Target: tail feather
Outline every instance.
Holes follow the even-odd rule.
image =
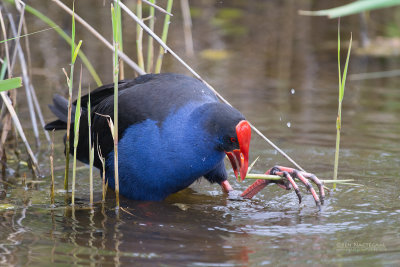
[[[49,108],[52,112],[59,119],[45,125],[45,129],[47,130],[51,130],[55,129],[56,130],[67,129],[68,113],[68,100],[63,97],[60,95],[56,94],[53,98],[53,105],[49,105]],[[73,107],[72,109],[71,116],[72,122],[74,119],[75,111]]]
[[[62,130],[67,129],[67,123],[64,122],[60,120],[56,120],[54,121],[49,123],[45,125],[44,129],[49,131],[56,130]]]

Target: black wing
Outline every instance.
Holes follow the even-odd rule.
[[[214,93],[205,86],[201,81],[184,75],[168,73],[162,74],[150,74],[141,76],[133,80],[124,80],[119,82],[119,95],[118,108],[119,112],[118,135],[119,139],[123,137],[125,130],[130,126],[148,119],[154,120],[162,123],[167,116],[187,103],[191,101],[200,102],[213,102],[218,101]],[[92,112],[91,116],[92,122],[92,141],[95,148],[95,166],[101,169],[101,163],[98,157],[98,145],[104,158],[113,150],[113,141],[110,128],[108,127],[107,117],[113,119],[114,109],[113,84],[101,86],[90,94],[91,100]],[[80,128],[80,133],[78,151],[78,159],[88,163],[88,138],[86,133],[88,132],[87,113],[86,108],[82,113]],[[86,95],[81,98],[82,107],[87,106],[88,96]],[[73,136],[71,133],[71,142],[73,142]]]

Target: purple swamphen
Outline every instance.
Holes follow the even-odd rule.
[[[147,74],[131,80],[123,80],[119,82],[118,123],[118,133],[119,173],[120,193],[127,198],[138,200],[160,200],[191,185],[196,180],[203,177],[212,183],[217,183],[227,192],[232,190],[227,178],[224,160],[226,154],[232,165],[235,175],[243,180],[247,174],[251,133],[250,125],[239,111],[229,105],[219,102],[214,93],[199,80],[180,74],[165,73],[161,74]],[[90,94],[91,103],[92,141],[95,151],[94,165],[101,170],[102,166],[98,153],[99,149],[105,159],[106,178],[110,187],[114,189],[114,150],[112,134],[107,119],[113,118],[114,102],[114,84],[110,84],[99,87]],[[289,168],[276,166],[266,173],[284,176],[286,181],[258,180],[241,194],[246,198],[251,198],[269,183],[273,182],[287,189],[293,187],[301,201],[298,188],[292,177],[299,178],[312,193],[317,205],[321,202],[307,178],[318,185],[322,202],[324,195],[322,184],[314,175]],[[80,131],[77,150],[77,159],[85,163],[89,162],[88,113],[87,107],[88,95],[80,97],[82,109],[80,123]],[[67,130],[68,101],[64,98],[55,94],[52,105],[48,105],[58,119],[45,125],[46,130]],[[73,126],[71,127],[70,142],[74,142]],[[70,123],[74,122],[74,114]],[[69,153],[73,153],[72,145]]]

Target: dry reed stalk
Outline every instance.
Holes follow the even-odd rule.
[[[27,140],[20,122],[13,106],[12,106],[10,98],[7,96],[6,92],[0,92],[2,98],[4,103],[5,103],[7,108],[10,113],[11,117],[25,147],[30,157],[30,159],[32,163],[32,169],[35,176],[39,176],[40,171],[36,158],[33,153]]]
[[[7,159],[6,156],[4,146],[5,148],[5,142],[7,138],[8,134],[11,129],[11,121],[10,114],[6,114],[3,120],[3,126],[1,135],[0,146],[0,157],[2,164],[2,170],[3,176],[5,176],[6,164]],[[8,42],[5,42],[5,58],[7,65],[7,70],[8,78],[12,78],[12,71],[10,61],[10,56],[9,51]],[[3,35],[4,36],[4,40],[7,40],[7,32],[5,26],[4,18],[3,17],[2,11],[0,8],[0,22]],[[12,101],[13,105],[16,103]]]
[[[100,160],[102,164],[102,201],[104,204],[106,195],[108,184],[108,179],[106,183],[105,174],[105,159],[102,155],[100,146],[98,145],[97,144],[98,150],[98,155]],[[98,144],[98,141],[97,142]]]
[[[12,14],[8,15],[11,27],[16,43],[14,51],[14,54],[11,66],[12,70],[15,63],[16,53],[18,53],[20,63],[26,91],[27,93],[27,99],[28,105],[30,112],[32,125],[36,139],[37,146],[40,142],[40,139],[39,139],[35,114],[37,114],[45,136],[47,141],[51,144],[50,136],[48,132],[44,128],[45,124],[42,112],[39,103],[37,99],[36,93],[31,82],[31,76],[29,72],[31,68],[30,55],[28,36],[34,33],[28,33],[26,27],[24,14],[25,8],[25,4],[21,2],[20,14],[21,12],[20,19],[17,33],[15,25]],[[25,35],[23,36],[25,40],[25,44],[27,53],[27,57],[25,57],[20,41],[22,27],[24,27]],[[34,110],[32,107],[32,102],[34,106]],[[37,33],[42,31],[38,31]]]
[[[13,33],[15,40],[16,45],[14,46],[16,47],[18,46],[20,42],[20,38],[22,29],[22,26],[24,19],[25,4],[23,2],[22,4],[22,8],[19,10],[20,14],[20,18],[18,26],[18,30],[16,34],[15,30],[13,30]],[[11,69],[14,69],[14,66],[16,58],[17,49],[15,47],[14,50],[11,63]],[[9,22],[13,24],[11,26],[15,28],[14,21],[12,16],[13,15],[9,13],[8,16]]]
[[[158,57],[156,62],[155,71],[153,72],[158,73],[160,73],[162,65],[164,54],[168,51],[164,49],[162,45],[161,44],[159,51]],[[161,39],[163,43],[166,43],[167,39],[170,21],[170,16],[168,15],[166,15],[164,20],[162,36]],[[167,11],[170,12],[171,12],[172,8],[173,0],[168,0],[167,5]]]
[[[3,129],[7,129],[2,137],[5,143],[5,137],[7,136],[7,132],[11,129],[11,118],[14,123],[16,130],[19,134],[30,157],[32,165],[32,170],[34,175],[37,176],[39,175],[39,167],[36,158],[33,153],[27,140],[13,105],[17,101],[12,102],[6,92],[1,92],[1,96],[5,105],[9,112],[10,113],[6,116],[10,116],[7,122],[8,126],[3,125]],[[7,42],[5,42],[6,51],[6,55],[8,74],[11,78],[12,72]],[[0,9],[0,22],[3,33],[5,40],[7,39],[7,36],[5,28],[4,19]],[[3,159],[5,155],[3,148],[5,147],[1,143],[0,152],[2,153],[1,158]],[[15,100],[16,94],[11,95]],[[17,90],[11,90],[15,92]]]
[[[190,12],[190,8],[188,0],[181,0],[181,6],[183,17],[183,26],[184,30],[185,46],[187,55],[192,56],[194,55],[193,41],[192,32],[192,21]]]
[[[11,78],[11,74],[10,73],[12,69],[11,70],[10,58],[9,53],[8,42],[6,42],[4,43],[5,47],[5,51],[7,62],[8,78]],[[4,20],[2,12],[2,9],[0,9],[0,23],[4,38],[4,40],[7,40],[7,32],[5,26]]]
[[[24,85],[28,106],[30,117],[35,138],[36,144],[38,147],[40,144],[39,132],[36,118],[36,111],[34,106],[30,79],[29,77],[28,70],[24,54],[19,42],[20,31],[22,26],[21,21],[19,24],[19,32],[17,32],[13,18],[10,13],[9,17],[10,25],[14,36],[18,38],[16,40],[15,51],[14,55],[18,54],[19,61],[21,66],[23,81],[24,79]],[[23,19],[23,17],[20,18]]]
[[[169,12],[157,5],[156,5],[154,0],[146,1],[148,0],[142,0],[142,2],[147,4],[153,8],[154,8],[165,14],[170,15],[168,16],[173,16],[173,14]]]

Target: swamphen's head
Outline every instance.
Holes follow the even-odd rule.
[[[211,104],[209,108],[205,113],[211,112],[211,119],[206,121],[205,129],[213,135],[218,137],[218,141],[216,149],[220,151],[224,151],[228,157],[232,165],[237,180],[240,172],[240,179],[243,180],[246,176],[248,168],[249,152],[249,148],[251,136],[251,129],[250,125],[239,111],[232,107],[221,103],[216,104]]]

